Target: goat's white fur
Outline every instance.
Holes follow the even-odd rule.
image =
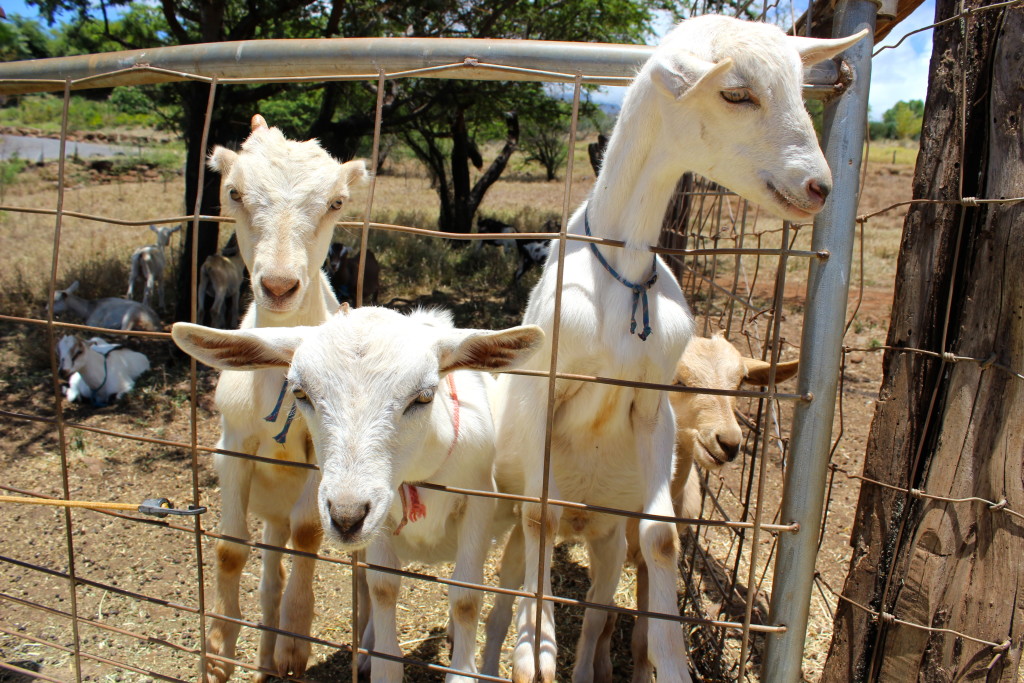
[[[256,114],[251,133],[238,153],[217,146],[211,154],[208,165],[222,176],[220,195],[222,212],[236,219],[235,231],[242,257],[250,273],[255,297],[241,323],[241,328],[286,327],[321,324],[339,308],[321,269],[342,204],[349,198],[349,186],[366,178],[365,164],[360,160],[339,164],[314,141],[292,142]],[[252,512],[264,521],[263,542],[277,547],[290,541],[294,549],[316,553],[322,538],[315,502],[319,477],[305,469],[275,466],[220,454],[213,457],[221,488],[221,534],[248,539],[247,512]],[[272,439],[282,431],[291,402],[287,397],[274,423],[265,420],[275,407],[286,375],[279,367],[252,372],[222,371],[214,398],[223,419],[219,448],[290,462],[314,463],[314,453],[306,425],[300,415],[291,425],[284,445]],[[260,595],[264,625],[308,635],[312,623],[314,559],[295,555],[286,588],[281,552],[264,550]],[[217,541],[216,611],[237,618],[241,615],[238,601],[239,579],[250,549],[227,541]],[[309,641],[262,631],[259,652],[259,666],[285,674],[303,675],[310,651]],[[208,651],[233,658],[239,625],[215,619],[208,637]],[[233,670],[233,665],[210,659],[207,668],[208,681],[225,681]]]
[[[232,329],[238,327],[241,290],[244,281],[245,267],[240,251],[236,247],[230,253],[210,254],[201,266],[197,300],[197,320],[202,322],[205,311],[206,295],[212,295],[214,299],[210,309],[210,324],[215,327]],[[229,301],[229,309],[225,319],[225,300]]]
[[[94,337],[85,341],[73,335],[66,335],[57,344],[59,371],[60,376],[69,380],[69,385],[66,396],[69,401],[90,400],[96,405],[102,406],[133,390],[135,379],[150,368],[149,360],[144,354],[114,345],[99,337]]]
[[[646,282],[651,276],[651,246],[657,244],[665,209],[679,175],[688,171],[702,174],[789,219],[804,219],[821,208],[831,178],[801,99],[802,66],[838,53],[864,36],[832,41],[787,38],[777,27],[716,16],[689,19],[669,33],[628,90],[591,197],[570,220],[568,232],[582,235],[586,210],[594,236],[623,240],[627,248],[598,247],[611,266],[630,282]],[[556,384],[549,497],[672,517],[674,417],[665,393],[560,379]],[[660,259],[654,259],[658,279],[649,292],[652,335],[644,342],[628,332],[633,293],[606,273],[585,242],[570,242],[565,246],[558,371],[669,384],[694,326],[680,288]],[[555,533],[584,537],[590,549],[592,583],[587,600],[611,604],[626,552],[623,518],[550,506],[543,521],[539,504],[523,504],[521,518],[524,536],[525,591],[550,593],[550,565]],[[538,497],[542,492],[547,383],[533,377],[505,375],[499,381],[496,480],[500,489]],[[539,626],[535,599],[522,599],[518,615],[518,637],[513,659],[513,681],[554,681],[556,653],[552,603],[545,600]],[[644,519],[639,528],[639,541],[650,575],[649,606],[653,612],[678,615],[676,590],[678,538],[671,523]],[[682,628],[674,621],[652,620],[648,653],[661,681],[690,681]],[[559,245],[555,243],[538,285],[532,293],[523,322],[552,331]],[[595,642],[606,621],[602,610],[588,610],[582,628],[584,643]],[[595,681],[593,652],[577,652],[576,681]],[[528,367],[547,371],[552,352],[549,341]],[[722,91],[749,92],[750,102],[738,104],[725,101]],[[539,563],[541,523],[546,529],[543,561]],[[535,644],[540,668],[535,671]]]
[[[156,233],[157,240],[156,244],[139,248],[132,254],[127,297],[133,300],[136,287],[143,287],[142,304],[149,306],[154,291],[158,291],[161,309],[165,304],[164,288],[162,283],[163,273],[166,267],[166,259],[165,248],[170,242],[171,235],[179,230],[181,226],[175,226],[171,228],[150,225],[149,229]]]
[[[55,315],[70,311],[82,319],[87,326],[128,331],[134,330],[159,331],[162,327],[158,316],[152,309],[145,305],[134,301],[117,297],[110,297],[93,300],[84,299],[75,294],[79,287],[79,282],[75,281],[67,289],[55,291],[53,311]]]
[[[494,380],[482,372],[514,368],[535,351],[544,335],[537,327],[520,327],[498,332],[455,329],[447,312],[419,311],[407,317],[383,308],[348,309],[345,305],[337,315],[319,327],[219,331],[188,324],[175,324],[172,335],[179,346],[203,362],[226,369],[288,368],[288,383],[313,439],[322,477],[318,494],[319,515],[328,536],[348,551],[367,547],[367,562],[398,569],[407,561],[434,562],[455,559],[454,580],[480,584],[491,535],[492,499],[418,488],[427,516],[400,528],[404,507],[394,494],[405,483],[423,482],[491,492],[494,436],[486,383]],[[400,577],[370,570],[366,578],[373,609],[363,646],[400,656],[395,619]],[[452,669],[475,674],[475,645],[481,593],[456,586],[449,589],[450,617],[454,641]],[[374,657],[371,678],[375,681],[401,681],[402,664]],[[447,681],[471,682],[471,677],[449,674]],[[446,380],[450,373],[455,395]]]

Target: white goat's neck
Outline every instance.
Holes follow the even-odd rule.
[[[651,82],[636,83],[625,103],[608,145],[601,169],[587,206],[590,227],[593,236],[624,241],[628,249],[612,247],[601,248],[602,254],[627,279],[639,283],[650,275],[652,257],[647,247],[657,245],[667,207],[683,169],[688,167],[686,160],[661,154],[656,146],[661,125],[661,113],[653,98],[657,96]]]
[[[101,389],[107,377],[107,369],[105,366],[110,361],[101,354],[93,349],[89,344],[85,344],[85,362],[78,371],[80,375],[85,381],[88,386],[94,391]]]

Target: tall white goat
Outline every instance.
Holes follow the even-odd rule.
[[[156,244],[139,248],[132,254],[127,297],[133,300],[136,287],[143,288],[142,304],[149,306],[154,291],[159,291],[160,308],[165,306],[165,296],[162,281],[166,263],[165,247],[170,243],[171,235],[180,230],[180,226],[169,228],[150,225],[149,229],[156,233],[157,240]]]
[[[181,348],[205,363],[228,370],[287,371],[287,385],[312,436],[321,473],[317,505],[326,535],[348,551],[368,547],[367,562],[396,569],[411,560],[433,562],[455,559],[454,581],[482,583],[484,559],[490,546],[493,499],[417,488],[415,483],[425,482],[485,491],[493,491],[494,432],[485,382],[493,381],[481,371],[491,372],[516,367],[536,351],[544,334],[536,327],[519,327],[496,332],[453,328],[449,314],[423,310],[406,317],[388,309],[374,307],[351,310],[343,306],[340,313],[318,328],[246,329],[230,332],[177,323],[171,332]],[[364,645],[392,655],[400,655],[395,619],[400,577],[370,570],[367,574],[373,617]],[[452,669],[475,674],[476,626],[482,596],[475,590],[453,586],[449,590],[450,616],[454,640]],[[371,676],[374,681],[402,681],[402,664],[374,657]],[[447,681],[472,681],[471,677],[449,674]]]
[[[341,208],[350,196],[350,185],[366,177],[364,161],[337,163],[314,141],[288,141],[277,128],[269,128],[261,115],[253,116],[251,133],[237,153],[217,146],[210,156],[209,167],[222,175],[220,194],[222,213],[236,218],[235,232],[243,260],[250,271],[254,300],[241,323],[242,329],[319,325],[340,308],[321,269]],[[315,501],[319,477],[306,469],[272,465],[220,454],[213,458],[221,486],[221,534],[248,539],[247,514],[250,510],[264,521],[263,542],[277,547],[289,542],[294,549],[313,554],[319,549],[322,534]],[[222,371],[214,399],[221,413],[222,431],[218,447],[280,461],[314,464],[315,456],[303,416],[294,413],[294,403],[285,390],[285,372],[277,367],[253,372]],[[281,551],[264,550],[260,594],[264,625],[308,636],[313,616],[312,584],[315,560],[296,554],[286,589]],[[239,619],[239,580],[250,549],[246,546],[219,539],[216,556],[216,612]],[[302,676],[310,653],[310,641],[265,630],[260,634],[259,663],[263,669]],[[215,619],[208,636],[207,651],[230,658],[234,656],[239,624]],[[222,682],[232,674],[233,664],[212,659],[208,661],[207,680]]]
[[[704,16],[685,21],[668,34],[628,90],[592,194],[571,219],[567,232],[623,240],[626,248],[600,247],[574,240],[565,246],[558,371],[668,384],[694,328],[679,286],[666,266],[648,250],[658,242],[664,212],[679,175],[688,171],[702,174],[790,220],[804,220],[822,208],[832,180],[801,98],[802,67],[834,56],[867,33],[837,41],[787,37],[778,27],[717,16]],[[673,516],[671,489],[675,420],[665,392],[561,379],[556,383],[549,497],[663,516]],[[543,521],[539,502],[522,505],[526,591],[550,593],[550,563],[555,534],[584,537],[590,551],[592,583],[587,600],[611,605],[627,549],[622,517],[549,506]],[[499,488],[536,497],[542,495],[547,383],[531,377],[506,375],[499,379],[496,478]],[[535,599],[521,599],[517,620],[518,636],[513,659],[513,681],[553,681],[555,676],[556,648],[552,603],[545,600],[539,626]],[[639,542],[650,576],[649,604],[652,611],[677,616],[678,537],[672,523],[645,519],[639,527]],[[679,623],[655,618],[649,626],[649,655],[661,681],[689,681],[685,642]],[[523,322],[537,324],[552,336],[559,244],[555,246],[529,302]],[[604,611],[588,610],[582,626],[584,642],[595,642],[606,622]],[[578,653],[574,681],[594,680],[593,653]],[[536,370],[550,369],[550,341],[527,365]],[[543,559],[540,555],[541,523],[546,529]]]
[[[57,344],[59,375],[70,382],[66,395],[68,401],[90,400],[95,407],[105,406],[110,402],[119,398],[133,389],[135,379],[150,368],[149,360],[144,354],[124,348],[116,344],[111,344],[98,336],[85,341],[73,335],[65,335]]]
[[[75,294],[79,287],[79,281],[75,280],[67,289],[55,291],[53,311],[55,315],[70,311],[83,320],[87,326],[129,331],[135,330],[152,331],[159,331],[162,326],[158,316],[152,309],[145,305],[134,301],[118,297],[110,297],[93,300],[84,299]]]
[[[206,258],[201,267],[197,297],[197,320],[201,322],[205,313],[206,296],[213,296],[214,300],[210,309],[210,325],[216,327],[233,329],[238,326],[241,291],[245,275],[245,265],[235,235],[233,234],[219,254],[212,254]],[[225,319],[225,301],[229,302],[228,315]]]

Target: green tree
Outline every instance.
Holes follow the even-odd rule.
[[[887,124],[895,137],[899,139],[916,139],[920,137],[923,119],[924,103],[920,100],[911,100],[898,102],[883,114],[883,123]]]

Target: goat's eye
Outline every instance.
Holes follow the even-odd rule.
[[[757,100],[754,98],[749,89],[743,88],[724,90],[720,92],[722,98],[728,102],[736,104],[758,104]]]
[[[426,389],[417,396],[414,401],[416,403],[423,404],[427,404],[432,402],[434,398],[434,389]]]
[[[343,207],[344,203],[344,199],[338,198],[333,201],[330,205],[330,210],[339,210]]]
[[[230,188],[228,194],[230,199],[237,202],[241,201],[242,197],[241,193],[235,188]]]
[[[305,391],[300,388],[294,388],[292,393],[296,400],[301,401],[309,401],[308,396]]]

